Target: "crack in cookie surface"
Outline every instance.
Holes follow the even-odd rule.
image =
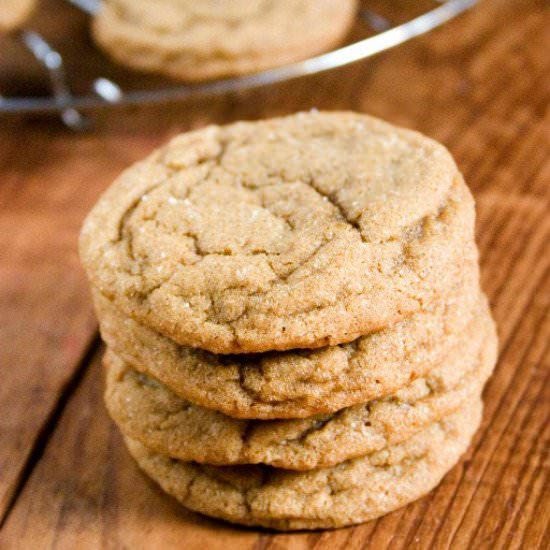
[[[134,368],[161,381],[184,399],[235,417],[268,419],[273,418],[305,417],[330,412],[389,394],[435,367],[444,357],[469,337],[474,342],[489,319],[485,298],[480,297],[476,264],[473,259],[459,286],[442,302],[387,329],[361,338],[349,344],[311,350],[220,356],[176,344],[119,312],[111,303],[96,292],[95,297],[103,338],[116,353]]]
[[[440,146],[416,134],[394,128],[364,116],[337,113],[300,115],[278,120],[213,127],[177,137],[169,145],[124,174],[102,198],[83,226],[80,250],[92,283],[129,315],[182,344],[219,353],[246,353],[320,346],[347,342],[404,318],[445,295],[460,276],[473,240],[473,201],[449,154]]]
[[[489,324],[482,330],[482,340],[466,352],[447,358],[442,366],[417,379],[390,396],[341,410],[336,413],[297,420],[269,421],[249,421],[233,419],[217,412],[194,405],[180,398],[166,387],[136,372],[112,353],[108,351],[105,361],[108,369],[107,386],[105,397],[108,409],[124,434],[138,440],[151,450],[186,461],[220,465],[264,463],[281,468],[303,470],[331,466],[354,457],[364,455],[401,442],[428,425],[453,412],[465,402],[479,395],[495,364],[496,338],[493,325]]]
[[[416,434],[406,441],[371,454],[344,462],[336,466],[305,472],[291,472],[263,466],[245,466],[219,467],[199,465],[191,462],[172,461],[164,456],[150,451],[134,440],[126,439],[126,444],[140,467],[166,491],[190,509],[215,517],[238,523],[284,529],[308,529],[338,527],[370,520],[396,509],[425,494],[435,486],[466,450],[473,434],[478,427],[481,415],[481,402],[477,397],[453,415]],[[193,491],[187,491],[190,480],[194,480]]]

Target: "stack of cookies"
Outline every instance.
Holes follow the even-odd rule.
[[[338,527],[376,518],[420,497],[435,487],[466,450],[481,418],[481,391],[495,364],[496,336],[487,301],[480,290],[472,198],[447,149],[429,139],[360,114],[309,112],[274,120],[209,127],[180,136],[125,172],[103,196],[85,221],[81,236],[81,254],[92,288],[107,353],[107,406],[138,465],[166,491],[190,509],[233,522],[286,530]]]

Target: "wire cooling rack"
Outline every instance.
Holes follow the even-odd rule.
[[[212,96],[271,84],[323,72],[367,58],[398,45],[440,26],[475,5],[479,0],[431,0],[423,3],[426,9],[402,21],[394,21],[392,16],[376,10],[372,2],[366,2],[358,12],[359,39],[330,52],[295,63],[245,76],[190,85],[143,75],[129,79],[107,76],[101,72],[105,68],[99,63],[86,70],[82,70],[88,55],[76,56],[78,60],[68,71],[66,59],[70,57],[75,58],[74,41],[54,47],[42,32],[25,28],[9,38],[30,53],[43,75],[49,76],[49,85],[41,95],[29,95],[20,92],[16,95],[0,95],[0,113],[59,113],[67,126],[78,130],[87,124],[82,112],[110,106],[166,102],[196,96]],[[100,6],[100,0],[64,0],[92,18]]]

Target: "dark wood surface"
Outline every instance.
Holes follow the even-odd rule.
[[[0,548],[273,548],[550,548],[550,396],[548,343],[550,339],[550,75],[549,3],[539,0],[483,0],[476,9],[435,32],[375,58],[328,74],[238,95],[145,109],[129,109],[96,114],[92,132],[71,135],[56,119],[0,118],[0,468]],[[418,502],[377,521],[338,531],[285,535],[238,528],[186,513],[142,476],[127,455],[102,405],[101,347],[84,277],[78,262],[75,243],[81,221],[99,194],[123,168],[177,132],[204,125],[283,114],[310,108],[360,110],[427,133],[450,147],[478,202],[478,240],[482,254],[483,284],[489,295],[499,327],[501,347],[499,365],[486,390],[484,423],[464,460],[447,475],[440,487]]]

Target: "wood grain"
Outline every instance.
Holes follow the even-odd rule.
[[[3,377],[0,393],[0,516],[6,515],[0,535],[0,548],[347,548],[550,548],[550,383],[550,316],[550,163],[549,12],[545,1],[483,0],[479,7],[446,27],[365,63],[317,77],[244,94],[143,110],[131,109],[96,115],[94,132],[81,135],[68,134],[55,120],[8,119],[0,122],[0,359]],[[501,349],[498,369],[487,387],[484,423],[467,456],[429,496],[376,522],[338,531],[288,535],[241,529],[186,513],[141,476],[121,446],[120,438],[104,412],[95,325],[83,275],[76,257],[76,238],[81,219],[102,190],[121,169],[176,132],[214,122],[260,118],[312,107],[361,110],[422,131],[448,144],[478,200],[478,240],[482,253],[483,280],[499,326]]]

